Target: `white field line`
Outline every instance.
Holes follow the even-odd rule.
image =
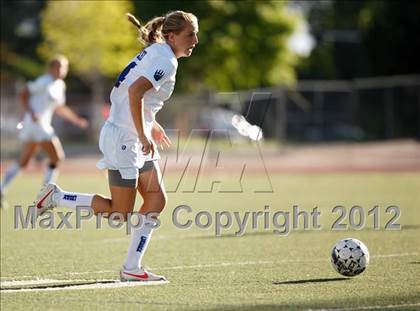
[[[407,253],[391,254],[385,254],[381,255],[381,254],[373,256],[371,257],[374,258],[388,258],[397,257],[414,256],[420,254],[416,252],[412,252],[414,253]]]
[[[388,305],[376,305],[372,306],[356,307],[343,308],[325,309],[309,309],[306,311],[347,311],[368,310],[372,310],[377,309],[382,310],[387,309],[404,308],[419,307],[420,303],[414,303],[412,304],[408,304]]]
[[[75,275],[79,275],[96,274],[100,274],[113,273],[118,274],[118,270],[99,270],[101,271],[83,272],[67,272],[57,273],[46,275],[44,276],[49,277],[51,277]],[[16,277],[5,276],[1,276],[2,281],[0,283],[3,287],[3,279],[7,280],[5,281],[11,280],[9,281],[24,280],[30,278],[37,278],[37,276],[20,276],[16,278]]]
[[[320,262],[329,261],[329,259],[326,259],[321,259],[286,260],[270,261],[256,261],[234,262],[222,262],[211,264],[205,264],[189,265],[166,267],[158,267],[150,268],[150,270],[156,270],[161,271],[174,270],[195,269],[224,267],[235,266],[258,265],[264,265],[277,264],[290,263],[313,262]],[[98,274],[107,274],[111,273],[115,274],[119,271],[113,270],[102,270],[100,271],[72,272],[65,272],[46,275],[46,277],[69,276],[87,275]],[[386,254],[372,256],[373,259],[378,258],[390,258],[412,256],[416,256],[420,254],[417,251],[412,253]],[[21,276],[17,277],[9,276],[1,276],[1,284],[3,287],[3,282],[21,280],[31,278],[36,280],[37,276]]]
[[[26,280],[16,280],[2,281],[1,284],[2,287],[19,286],[41,285],[45,284],[58,283],[73,283],[79,281],[87,281],[85,280],[64,280],[48,279],[44,279],[38,278],[40,279]]]
[[[40,291],[48,291],[71,290],[100,289],[118,288],[127,287],[142,286],[161,285],[169,283],[169,281],[159,281],[137,282],[122,282],[118,280],[54,280],[40,279],[38,284],[35,283],[35,280],[32,280],[31,284],[21,284],[21,286],[26,285],[44,285],[51,284],[51,287],[37,288],[15,288],[11,289],[3,288],[2,290],[2,294],[6,293],[17,292]],[[92,284],[70,284],[73,282],[97,282]],[[17,286],[17,283],[12,285]]]
[[[213,268],[231,266],[257,265],[271,264],[284,263],[304,262],[325,261],[323,260],[282,260],[280,261],[259,261],[237,262],[223,262],[211,264],[201,264],[185,266],[160,267],[150,268],[150,270],[175,270],[192,269],[209,268]],[[61,273],[49,274],[48,277],[65,276],[87,275],[92,274],[97,274],[116,273],[119,271],[113,270],[100,270],[102,271],[70,272],[65,272]],[[7,280],[12,281],[19,280],[16,278],[5,276],[0,277]],[[35,278],[35,276],[19,276],[19,279],[32,278]],[[5,281],[1,281],[2,286]]]

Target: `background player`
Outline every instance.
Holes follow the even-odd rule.
[[[24,144],[19,160],[11,165],[7,170],[1,184],[1,191],[2,197],[7,188],[21,170],[25,168],[37,150],[41,147],[47,154],[49,158],[49,165],[44,177],[44,183],[50,183],[56,180],[58,173],[58,163],[65,158],[63,148],[59,139],[56,135],[51,123],[54,112],[68,121],[83,129],[88,126],[88,122],[84,119],[79,117],[65,105],[65,85],[64,78],[67,76],[69,64],[68,60],[65,56],[59,55],[54,57],[49,61],[47,72],[39,77],[35,80],[28,83],[20,94],[22,104],[24,112],[23,123],[18,124],[21,128],[19,136]]]

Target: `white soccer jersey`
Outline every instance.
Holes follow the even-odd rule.
[[[31,115],[27,112],[24,117],[24,128],[20,134],[21,140],[32,140],[36,141],[49,140],[54,135],[54,131],[51,125],[52,118],[55,108],[65,104],[65,84],[63,80],[59,79],[55,79],[49,74],[45,74],[26,84],[30,94],[29,101],[29,108],[39,117],[37,122],[33,122]]]
[[[120,75],[110,95],[111,103],[111,107],[109,121],[118,126],[124,128],[137,135],[137,132],[132,118],[129,104],[128,89],[130,85],[142,76],[149,80],[154,87],[144,94],[144,106],[145,134],[150,137],[151,128],[156,114],[163,106],[165,100],[169,99],[174,89],[175,83],[175,78],[178,64],[177,59],[168,43],[154,43],[135,56]]]
[[[54,78],[50,74],[46,74],[41,76],[34,81],[28,83],[27,86],[30,92],[29,105],[31,109],[39,118],[39,122],[43,125],[50,125],[54,111],[57,106],[64,105],[65,101],[65,84],[63,80],[59,79],[54,80]]]

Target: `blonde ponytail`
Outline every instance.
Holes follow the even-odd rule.
[[[143,27],[142,27],[140,35],[141,36],[141,40],[144,44],[149,45],[150,45],[157,42],[164,42],[164,38],[162,34],[162,29],[165,19],[166,18],[162,16],[160,17],[156,17],[151,20]]]
[[[154,43],[159,42],[164,42],[168,36],[170,32],[177,34],[180,32],[189,24],[194,26],[194,28],[198,28],[198,21],[195,15],[181,11],[175,11],[167,13],[165,16],[156,17],[151,20],[143,27],[135,16],[129,13],[125,13],[128,19],[139,31],[139,39],[144,45],[148,46]]]
[[[141,24],[140,23],[136,17],[130,13],[126,13],[126,15],[129,21],[139,29],[141,28]]]

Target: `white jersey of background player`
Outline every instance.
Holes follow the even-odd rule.
[[[23,123],[18,124],[22,127],[19,136],[24,145],[19,161],[12,164],[6,172],[1,184],[1,190],[2,198],[7,187],[18,174],[21,169],[25,168],[36,151],[40,147],[46,152],[49,158],[49,166],[44,179],[44,183],[52,182],[56,179],[58,171],[57,167],[59,163],[64,157],[64,152],[62,146],[51,125],[52,117],[55,112],[65,119],[82,128],[87,127],[87,121],[74,114],[65,104],[65,90],[66,88],[64,80],[68,72],[68,61],[66,57],[60,55],[53,58],[49,61],[47,73],[28,83],[21,93],[21,101],[24,111]]]
[[[155,115],[172,93],[174,86],[177,67],[177,58],[190,56],[197,42],[198,20],[193,14],[175,10],[163,16],[154,18],[143,27],[130,13],[129,20],[139,28],[141,38],[148,47],[134,58],[121,73],[111,93],[111,109],[110,116],[101,131],[99,146],[103,154],[103,159],[98,163],[98,167],[108,169],[108,181],[111,194],[111,199],[98,194],[75,193],[61,190],[56,184],[49,184],[42,188],[35,203],[38,216],[48,209],[60,206],[74,209],[78,206],[90,206],[96,214],[101,213],[110,215],[117,212],[126,220],[133,210],[137,191],[142,196],[143,202],[140,211],[141,226],[133,230],[127,256],[120,270],[120,278],[124,281],[164,281],[165,278],[145,270],[142,264],[142,258],[146,250],[154,228],[159,224],[158,217],[165,207],[167,199],[159,166],[156,160],[154,143],[167,146],[171,143],[164,130],[155,120]]]
[[[65,105],[65,91],[66,87],[64,81],[61,79],[55,79],[51,74],[45,74],[32,81],[27,83],[27,89],[30,94],[28,101],[29,109],[26,110],[23,120],[23,127],[19,136],[22,141],[42,141],[51,140],[54,136],[54,130],[51,124],[53,114],[56,107]],[[34,114],[36,117],[32,118]]]

